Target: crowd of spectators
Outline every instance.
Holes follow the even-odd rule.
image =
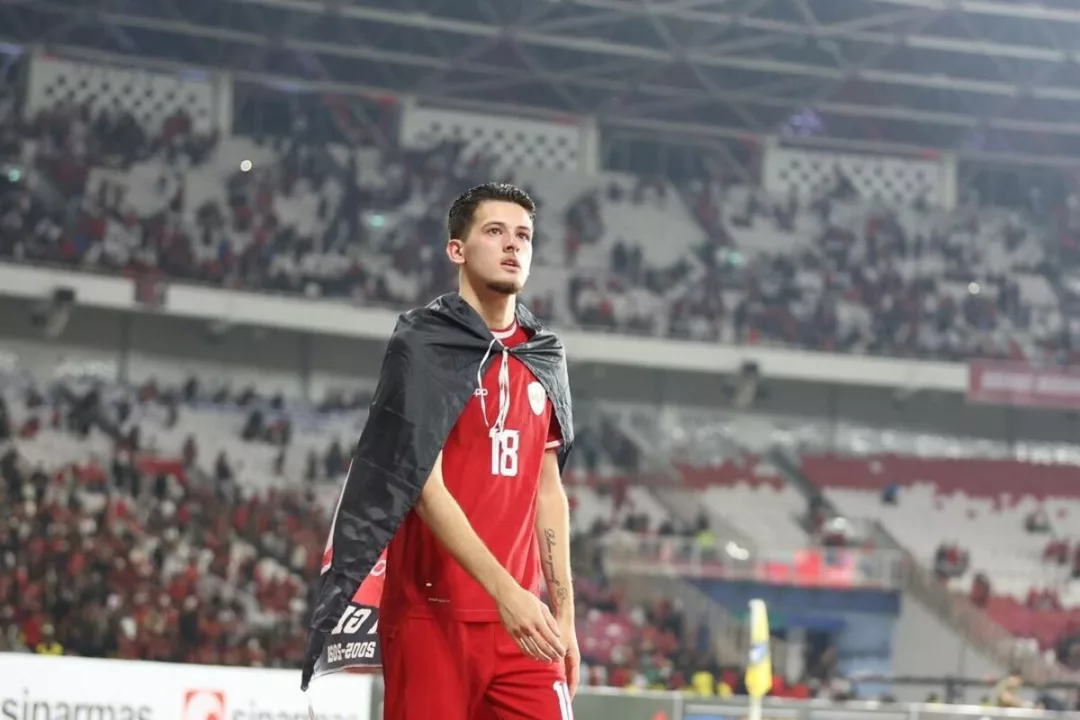
[[[888,208],[855,197],[845,182],[809,204],[794,197],[776,201],[759,188],[734,187],[717,177],[678,189],[656,178],[599,180],[553,215],[542,212],[552,179],[528,186],[541,204],[538,263],[567,268],[566,281],[535,289],[530,300],[558,322],[638,334],[660,334],[716,341],[791,345],[830,351],[964,359],[972,356],[1064,360],[1073,349],[1051,288],[1059,278],[1029,215],[980,212],[970,206],[950,215],[926,207]],[[221,147],[232,139],[196,131],[182,110],[156,128],[144,128],[122,110],[96,114],[81,106],[59,105],[26,121],[15,111],[0,115],[0,143],[15,164],[0,190],[0,259],[61,264],[247,289],[334,297],[361,303],[411,305],[453,286],[435,240],[442,236],[445,207],[461,189],[486,180],[514,180],[481,154],[467,153],[465,143],[439,142],[422,149],[330,145],[300,117],[290,137],[243,139],[255,160],[224,163]],[[666,232],[702,238],[691,243],[670,237],[671,254],[646,252],[656,237],[630,237],[607,226],[605,208],[617,212],[654,211]],[[589,247],[600,260],[580,267],[579,256]],[[693,227],[682,223],[673,208],[682,204]]]
[[[1029,211],[1000,212],[970,203],[949,214],[918,204],[905,208],[859,199],[841,175],[832,189],[808,203],[794,195],[779,202],[754,189],[737,202],[724,202],[731,189],[714,180],[695,186],[698,216],[709,232],[707,259],[710,282],[723,289],[735,285],[745,290],[732,310],[739,337],[833,351],[960,360],[975,356],[1012,359],[1057,358],[1071,350],[1054,294],[1047,291],[1058,279],[1046,252],[1041,222]],[[806,232],[809,217],[812,237],[803,242],[756,253],[738,242],[770,227],[791,237]],[[705,312],[715,314],[720,303],[713,301]]]
[[[292,429],[284,399],[201,391],[194,380],[178,389],[148,384],[120,397],[65,388],[27,389],[20,402],[37,411],[17,418],[0,402],[0,506],[13,508],[0,523],[0,649],[189,662],[294,667],[305,648],[308,580],[314,576],[328,521],[317,487],[340,480],[348,450],[338,439],[306,452],[298,483],[252,489],[239,480],[226,452],[204,457],[193,438],[173,455],[143,447],[137,406],[154,403],[171,424],[195,401],[230,404],[245,410],[235,441],[279,447],[273,475],[284,477]],[[642,177],[628,184],[616,181],[582,193],[540,231],[541,260],[565,267],[569,281],[533,294],[534,309],[560,322],[614,331],[913,357],[1068,360],[1073,349],[1053,302],[1041,305],[1019,277],[1055,284],[1059,279],[1024,213],[987,214],[970,207],[950,216],[924,208],[884,208],[852,197],[844,184],[809,204],[711,180],[678,189],[664,181]],[[244,162],[214,176],[222,136],[197,132],[182,111],[150,130],[122,111],[93,114],[85,107],[59,106],[25,121],[9,98],[0,103],[0,258],[382,305],[412,305],[453,285],[434,239],[442,236],[445,207],[462,188],[499,177],[491,160],[447,141],[421,149],[328,146],[300,123],[289,138],[251,140],[265,162]],[[579,562],[591,539],[614,523],[632,532],[653,531],[643,516],[623,515],[577,538],[583,628],[619,629],[616,643],[583,644],[589,684],[685,690],[708,696],[740,692],[742,673],[687,644],[685,620],[676,604],[630,605],[606,582],[601,563]],[[654,238],[610,238],[604,207],[664,208],[686,202],[703,240],[661,263],[641,248]],[[87,457],[53,466],[28,464],[19,447],[43,434],[108,437],[109,462]],[[583,428],[577,462],[588,471],[607,459],[632,469],[636,449],[602,423]],[[746,245],[750,230],[797,238],[789,251],[758,251]],[[958,548],[944,548],[935,570],[946,579],[967,562]],[[828,691],[829,677],[775,690],[794,698]],[[331,398],[318,411],[356,410],[367,404],[364,395]],[[602,267],[578,265],[589,249],[601,249]],[[130,197],[134,175],[148,180],[137,202]],[[1027,599],[1034,610],[1057,600],[1044,593]],[[705,532],[661,524],[659,534]],[[199,186],[219,178],[220,194]],[[545,187],[529,188],[543,204]]]
[[[0,502],[13,509],[0,526],[0,647],[8,650],[207,663],[295,667],[305,646],[307,594],[327,528],[326,494],[339,483],[343,449],[335,439],[306,454],[304,476],[276,477],[274,487],[251,487],[235,463],[242,447],[270,445],[282,455],[297,450],[290,417],[297,404],[279,396],[263,397],[250,387],[236,391],[207,387],[193,378],[174,388],[150,381],[131,389],[77,384],[7,387],[0,408]],[[605,577],[603,540],[611,530],[662,537],[680,536],[707,545],[708,521],[681,527],[669,517],[658,520],[632,503],[627,483],[609,480],[592,487],[610,501],[611,514],[575,531],[574,546],[582,649],[587,683],[641,689],[674,689],[709,697],[741,692],[741,669],[700,651],[677,601],[631,602]],[[185,415],[207,412],[207,407],[229,409],[236,421],[228,450],[206,452],[199,438],[187,437],[176,451],[153,440],[160,427],[185,427]],[[845,696],[853,687],[823,663],[811,663],[800,683],[779,682],[773,694],[788,697]],[[84,452],[74,460],[58,452],[56,465],[36,461],[35,442],[55,447],[58,439],[108,449],[107,453]],[[314,412],[353,412],[365,401],[363,395],[332,394]],[[618,454],[604,444],[616,433],[589,428],[605,466]],[[943,545],[940,570],[946,574],[963,562],[963,549]],[[248,433],[258,415],[272,431]],[[1032,599],[1037,609],[1046,598]]]
[[[430,235],[432,218],[423,212],[373,238],[369,224],[360,222],[364,212],[401,210],[419,183],[435,208],[443,206],[449,188],[467,184],[476,178],[450,175],[441,167],[452,148],[436,148],[425,154],[404,154],[380,167],[384,181],[376,190],[359,187],[355,155],[341,163],[323,147],[307,144],[302,133],[288,140],[272,140],[274,166],[235,167],[221,180],[221,192],[198,203],[190,177],[212,160],[219,138],[194,134],[189,118],[181,111],[165,122],[159,133],[148,134],[126,113],[92,115],[85,107],[62,106],[22,124],[12,115],[3,131],[18,138],[31,155],[22,159],[34,169],[18,182],[9,182],[2,200],[4,221],[0,226],[0,256],[23,261],[67,264],[95,270],[119,270],[238,288],[314,294],[379,303],[409,303],[427,288],[416,259],[423,257],[420,238]],[[310,212],[306,228],[280,221],[282,206],[290,202]],[[135,173],[151,186],[133,199],[128,180]],[[365,248],[380,256],[373,266],[364,261]]]
[[[9,412],[9,398],[0,407],[0,497],[7,512],[0,528],[0,645],[3,649],[182,662],[294,666],[305,649],[306,583],[315,573],[328,522],[325,511],[304,485],[255,493],[232,481],[225,457],[205,469],[190,454],[186,459],[140,452],[136,427],[123,431],[108,418],[124,415],[127,400],[110,402],[109,413],[96,390],[73,396],[69,389],[44,392],[28,387],[22,402],[31,412]],[[29,463],[19,447],[48,434],[98,440],[113,449],[108,463],[92,455],[52,467]],[[143,393],[132,396],[131,403],[166,402]]]
[[[243,443],[270,443],[286,452],[292,435],[282,425],[272,438],[247,432],[262,406],[287,418],[290,404],[280,397],[262,398],[252,391],[209,390],[193,379],[174,389],[151,381],[126,391],[119,387],[68,383],[42,388],[36,385],[7,386],[0,397],[0,504],[9,509],[0,524],[0,650],[264,667],[298,667],[306,646],[309,581],[315,577],[329,519],[319,487],[340,483],[344,452],[338,442],[308,456],[309,475],[265,487],[245,485],[232,460]],[[627,603],[606,579],[594,540],[610,526],[600,524],[574,537],[586,679],[589,684],[644,688],[688,689],[706,696],[738,690],[738,667],[721,667],[714,658],[688,645],[682,614],[670,601],[646,606]],[[187,437],[178,453],[146,441],[157,430],[150,418],[167,428],[182,423],[182,414],[199,412],[200,403],[239,409],[234,450],[204,456],[195,437]],[[28,460],[39,441],[59,448],[67,441],[109,450],[105,456],[83,451],[75,460],[58,451],[55,465]],[[315,411],[336,412],[354,410],[356,400],[334,396]]]

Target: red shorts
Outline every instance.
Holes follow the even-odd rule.
[[[500,623],[452,621],[418,617],[408,619],[393,629],[380,628],[385,689],[383,720],[573,720],[566,680],[563,662],[545,663],[526,656]]]

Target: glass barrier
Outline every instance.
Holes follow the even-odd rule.
[[[900,552],[851,548],[811,547],[793,550],[751,550],[731,541],[725,542],[693,537],[648,535],[616,531],[606,535],[602,542],[608,552],[606,561],[611,569],[636,574],[661,574],[713,579],[748,580],[778,584],[838,588],[856,588],[899,589],[903,580],[903,556]]]
[[[964,705],[886,704],[865,702],[835,703],[827,701],[777,701],[765,701],[761,716],[762,720],[951,720],[955,718],[971,718],[975,720],[994,720],[1010,718],[1018,720],[1033,720],[1047,718],[1066,718],[1073,720],[1080,718],[1080,713],[1049,712],[1032,710],[988,708]],[[747,717],[746,701],[731,700],[705,703],[687,699],[684,703],[676,703],[673,711],[669,716],[670,720],[728,720]]]
[[[790,700],[766,698],[763,703],[761,720],[962,720],[966,718],[975,720],[1080,720],[1080,712],[1052,712],[1036,710],[989,708],[972,705],[961,705],[860,702],[837,703],[823,700]],[[577,720],[737,720],[746,720],[748,712],[748,697],[717,699],[673,692],[635,691],[604,687],[582,687],[573,701],[573,717]],[[383,686],[381,676],[377,676],[372,687],[371,718],[382,717]]]
[[[988,708],[963,705],[887,704],[864,702],[838,703],[817,700],[803,701],[765,699],[760,720],[952,720],[963,718],[974,720],[1039,720],[1053,718],[1080,720],[1080,713]],[[574,717],[578,720],[606,720],[610,718],[625,720],[743,720],[748,714],[747,698],[719,700],[706,699],[674,693],[637,693],[605,688],[582,688],[574,702]]]

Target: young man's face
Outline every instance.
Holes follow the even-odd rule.
[[[516,203],[501,201],[485,201],[478,206],[467,236],[463,238],[451,238],[448,244],[448,254],[453,262],[458,265],[476,290],[488,290],[507,295],[516,295],[522,291],[530,272],[532,255],[533,222],[527,210]]]

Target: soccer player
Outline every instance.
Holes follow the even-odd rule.
[[[576,641],[570,561],[568,505],[556,453],[562,439],[551,401],[528,366],[508,350],[529,341],[530,331],[517,322],[516,301],[528,278],[532,259],[535,205],[525,192],[507,184],[484,184],[456,199],[449,213],[446,252],[459,271],[459,294],[490,330],[489,363],[446,440],[419,497],[388,546],[385,585],[379,610],[379,627],[385,682],[385,719],[390,720],[475,720],[492,716],[501,720],[563,720],[572,717],[570,704],[577,687],[580,656]],[[539,597],[541,577],[546,582],[551,609]]]

